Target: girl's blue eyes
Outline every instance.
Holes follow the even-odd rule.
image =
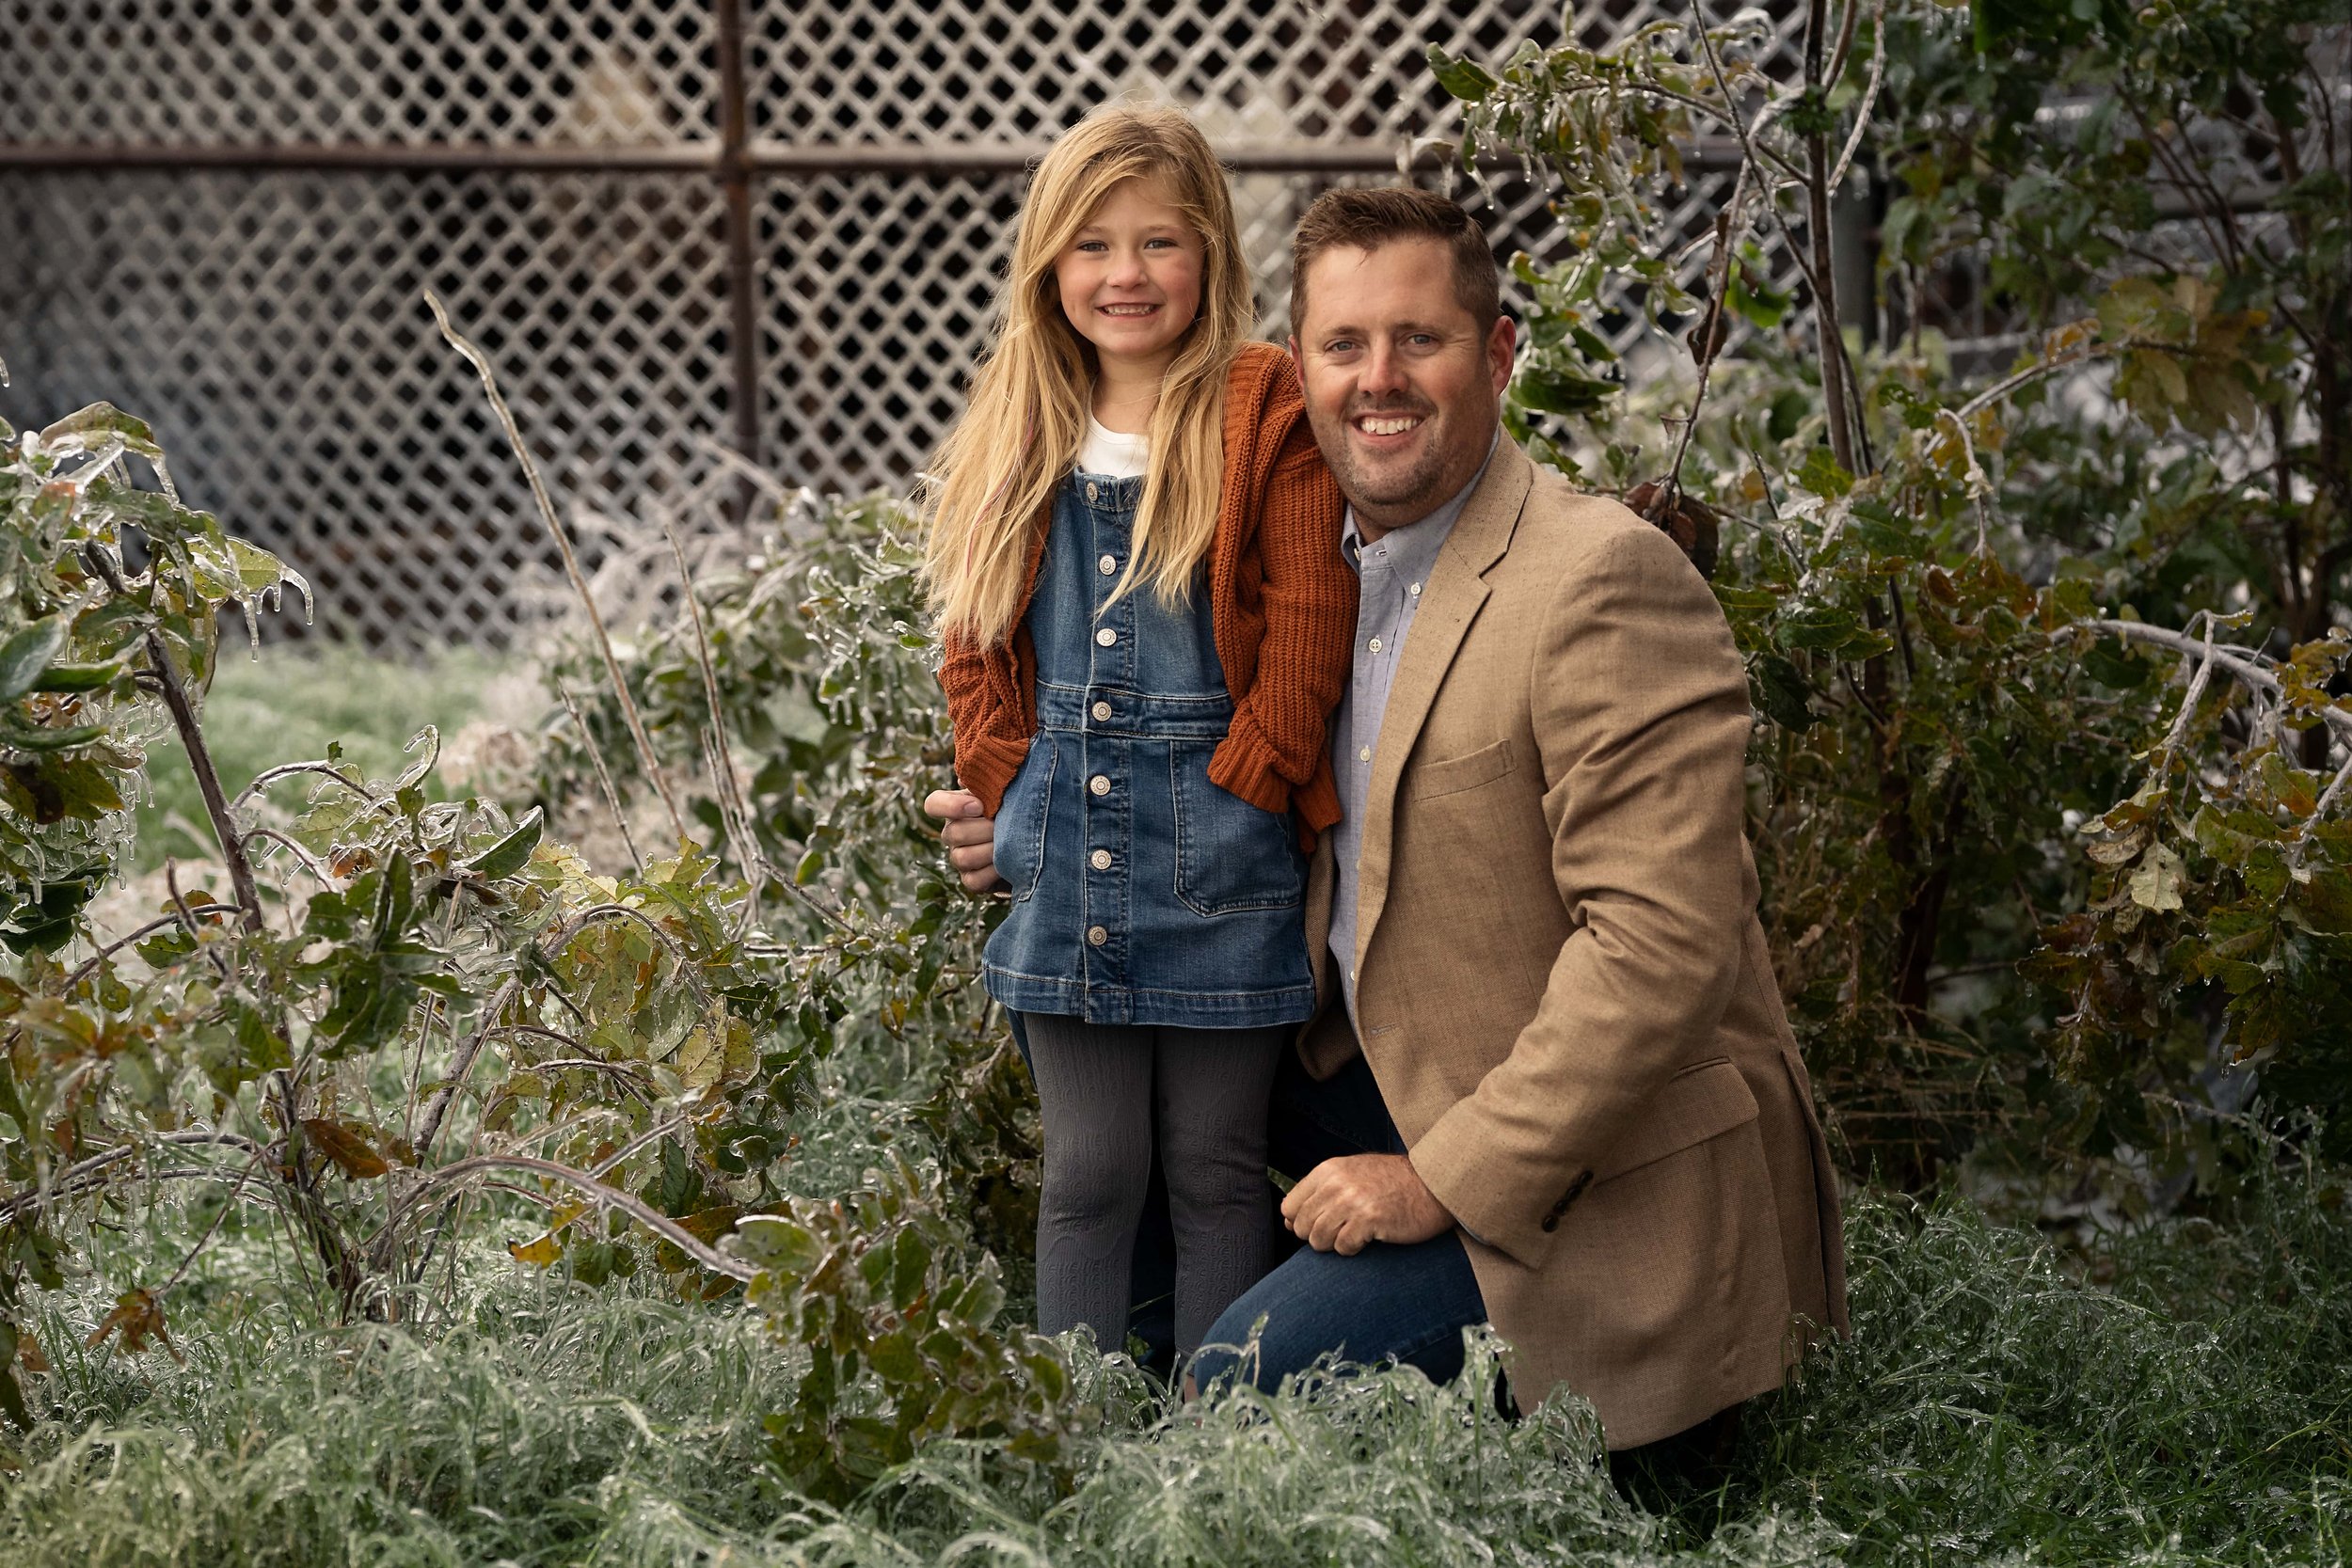
[[[1178,241],[1165,237],[1154,237],[1144,242],[1145,248],[1177,248]],[[1080,241],[1076,247],[1081,252],[1092,252],[1107,249],[1106,242],[1096,240]]]

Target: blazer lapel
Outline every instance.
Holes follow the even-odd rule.
[[[1386,903],[1397,790],[1406,761],[1456,653],[1489,593],[1482,576],[1503,555],[1533,483],[1534,466],[1514,441],[1500,440],[1484,479],[1446,538],[1410,626],[1383,717],[1367,793],[1358,869],[1357,958],[1359,963]]]

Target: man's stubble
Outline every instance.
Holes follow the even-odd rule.
[[[1463,428],[1477,423],[1475,413],[1412,400],[1404,402],[1366,403],[1348,408],[1336,420],[1325,419],[1310,407],[1310,426],[1342,492],[1364,524],[1367,508],[1395,518],[1376,531],[1407,525],[1437,511],[1467,483],[1490,446],[1496,420],[1490,418],[1480,430]],[[1349,421],[1369,414],[1422,415],[1429,428],[1420,451],[1406,464],[1389,468],[1361,463],[1348,440]]]

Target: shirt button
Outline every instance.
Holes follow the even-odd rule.
[[[1101,946],[1107,942],[1109,934],[1105,927],[1098,925],[1088,928],[1087,939],[1091,945]]]
[[[1093,795],[1100,797],[1107,795],[1111,787],[1111,783],[1106,776],[1097,774],[1089,780],[1089,788]]]
[[[1097,701],[1092,705],[1090,710],[1092,718],[1098,721],[1107,721],[1112,716],[1112,706],[1107,701]]]
[[[1368,762],[1372,759],[1372,749],[1368,746],[1360,747],[1358,755],[1358,761]]]
[[[1379,638],[1375,637],[1370,640],[1368,643],[1368,649],[1371,653],[1377,654],[1382,650],[1382,641]]]
[[[1107,849],[1096,848],[1089,857],[1089,864],[1098,871],[1109,869],[1112,863],[1112,855]]]
[[[1409,585],[1409,594],[1417,598],[1421,594],[1422,586],[1420,582],[1416,582]]]
[[[1087,499],[1090,504],[1098,500],[1098,486],[1092,483],[1089,483],[1086,487]]]
[[[1348,981],[1351,987],[1357,983],[1357,970],[1351,966],[1348,972]]]
[[[1097,631],[1095,640],[1099,645],[1108,648],[1117,642],[1117,633],[1113,628],[1105,626]]]
[[[1116,574],[1118,564],[1117,560],[1113,555],[1105,553],[1099,558],[1098,570],[1101,575],[1109,576]]]

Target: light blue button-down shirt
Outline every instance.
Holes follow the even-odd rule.
[[[1407,633],[1442,546],[1486,471],[1494,449],[1491,445],[1486,460],[1463,489],[1426,517],[1385,533],[1370,546],[1363,542],[1352,506],[1347,511],[1341,539],[1342,555],[1360,577],[1359,608],[1351,677],[1332,726],[1333,765],[1344,815],[1333,832],[1335,876],[1329,939],[1351,1023],[1356,1022],[1359,860],[1373,763],[1386,707]]]

